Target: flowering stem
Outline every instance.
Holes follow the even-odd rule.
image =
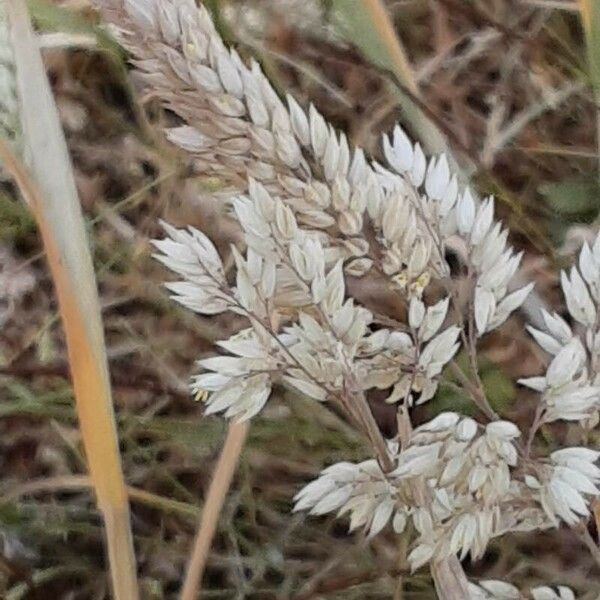
[[[480,410],[491,420],[497,420],[499,417],[491,407],[484,393],[482,393],[481,389],[470,380],[455,360],[451,360],[450,366],[454,375],[459,379],[462,386],[470,395],[473,401]]]
[[[532,447],[535,436],[542,424],[543,420],[544,407],[542,403],[538,403],[532,424],[529,430],[525,450],[525,457],[528,458],[530,457]]]
[[[378,461],[383,471],[387,473],[393,470],[394,465],[389,455],[385,441],[369,407],[363,392],[357,382],[352,378],[348,378],[346,389],[346,393],[351,405],[356,411],[358,419],[363,426],[366,434],[372,444],[377,456]]]
[[[450,556],[442,560],[432,561],[430,568],[436,591],[440,600],[464,600],[469,597],[468,582],[460,561],[454,556]]]

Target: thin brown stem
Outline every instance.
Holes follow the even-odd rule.
[[[544,407],[542,403],[538,403],[532,424],[529,430],[525,448],[525,457],[528,458],[530,457],[534,439],[536,434],[543,422]]]
[[[394,465],[389,454],[385,440],[373,416],[364,394],[357,381],[352,378],[348,378],[346,388],[346,395],[350,401],[352,407],[356,410],[357,416],[364,428],[365,432],[373,447],[382,470],[387,473],[393,470]]]
[[[454,555],[445,559],[441,560],[432,561],[430,568],[438,598],[442,600],[462,600],[469,598],[468,583],[460,562]]]
[[[215,469],[206,500],[188,564],[186,575],[180,598],[182,600],[198,600],[200,592],[200,584],[212,542],[217,526],[218,519],[245,441],[250,424],[246,421],[241,423],[235,421],[230,424],[224,446]]]
[[[458,378],[463,390],[467,391],[478,408],[491,420],[497,420],[499,417],[491,407],[480,387],[474,384],[467,376],[455,360],[450,361],[450,367],[454,375]]]

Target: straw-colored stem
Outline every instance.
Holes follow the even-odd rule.
[[[439,600],[464,600],[469,598],[468,583],[460,561],[454,556],[441,560],[431,562],[430,569]]]
[[[120,463],[112,410],[102,400],[102,385],[103,374],[83,329],[86,316],[79,310],[73,297],[74,289],[65,273],[57,246],[40,210],[41,196],[18,161],[12,154],[4,142],[0,138],[0,160],[6,169],[14,178],[37,218],[56,287],[67,340],[70,366],[84,445],[96,493],[99,508],[103,515],[114,594],[117,600],[134,600],[138,598],[135,563],[129,517],[129,506]]]
[[[102,508],[111,574],[116,599],[135,599],[139,597],[136,573],[136,565],[131,532],[129,507],[128,502],[117,505],[109,504]]]
[[[200,591],[200,585],[209,552],[216,529],[218,520],[225,498],[230,486],[249,427],[248,422],[239,423],[234,421],[229,427],[225,442],[213,476],[205,503],[188,565],[185,579],[181,594],[181,600],[198,600]]]
[[[419,91],[415,75],[406,55],[405,51],[398,38],[386,7],[381,0],[361,0],[365,10],[370,17],[379,33],[379,38],[386,47],[394,70],[396,74],[399,78],[414,95],[419,96]]]
[[[59,307],[66,338],[70,369],[85,452],[99,507],[106,524],[106,536],[114,597],[118,600],[136,600],[138,596],[135,563],[129,517],[129,505],[121,465],[95,277],[83,219],[67,149],[54,101],[24,0],[5,0],[16,68],[17,88],[24,145],[31,177],[5,143],[0,143],[0,157],[8,173],[14,178],[38,225],[57,294]]]

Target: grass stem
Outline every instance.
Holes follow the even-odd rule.
[[[66,338],[69,363],[83,443],[99,509],[103,514],[114,598],[118,600],[137,600],[138,592],[132,534],[130,526],[128,497],[122,471],[96,282],[81,209],[66,144],[36,38],[33,32],[25,0],[7,0],[6,5],[16,68],[17,89],[25,152],[29,169],[25,167],[4,142],[0,142],[0,159],[18,186],[38,225],[58,298],[59,307]]]
[[[181,594],[181,600],[198,600],[201,581],[212,542],[217,526],[219,516],[244,444],[249,427],[249,422],[232,422],[229,427],[224,445],[214,472],[202,513],[198,530],[194,542]]]

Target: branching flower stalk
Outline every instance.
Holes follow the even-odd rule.
[[[508,232],[494,216],[494,199],[476,200],[468,188],[461,189],[444,155],[427,159],[418,143],[414,145],[399,126],[383,139],[384,165],[369,159],[330,126],[312,105],[306,112],[292,97],[279,98],[255,61],[246,62],[223,44],[206,10],[189,0],[94,0],[128,51],[148,93],[181,118],[184,124],[166,131],[170,140],[190,154],[201,171],[218,176],[231,185],[231,213],[243,233],[244,247],[231,247],[236,281],[229,281],[216,247],[201,231],[164,225],[166,238],[155,241],[156,257],[179,277],[166,285],[177,302],[202,315],[233,312],[247,318],[247,328],[218,344],[223,354],[199,360],[191,389],[206,401],[206,414],[218,413],[241,422],[260,413],[275,386],[287,386],[319,402],[335,403],[370,442],[372,457],[358,463],[344,462],[331,465],[295,496],[295,510],[318,516],[333,512],[350,520],[350,530],[362,529],[370,539],[390,525],[398,536],[411,536],[408,560],[413,570],[429,565],[440,599],[521,598],[569,600],[575,596],[566,588],[538,587],[524,594],[506,582],[468,583],[460,562],[482,558],[491,539],[510,533],[585,523],[600,482],[599,451],[573,446],[536,455],[535,435],[543,425],[562,419],[587,428],[597,425],[600,402],[600,240],[582,250],[578,266],[561,277],[567,306],[578,326],[572,329],[557,314],[543,313],[546,331],[531,328],[531,333],[550,358],[547,374],[520,382],[540,394],[537,416],[529,435],[491,409],[477,370],[477,344],[484,335],[501,326],[526,298],[533,284],[515,290],[510,285],[522,258],[508,243]],[[478,419],[447,411],[413,428],[410,409],[435,397],[442,373],[461,347],[470,355],[470,374],[454,365],[461,389],[482,413]],[[400,428],[397,438],[384,440],[367,401],[374,390],[386,391],[388,403],[398,404]],[[402,310],[385,316],[352,295],[357,280],[382,282]],[[458,293],[458,276],[447,261],[448,251],[459,257],[467,288]]]

